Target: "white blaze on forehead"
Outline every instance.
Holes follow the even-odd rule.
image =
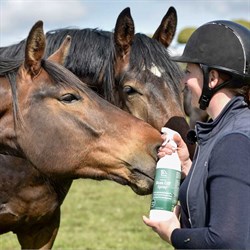
[[[162,75],[161,70],[160,72],[160,68],[153,64],[151,67],[150,72],[151,70],[151,74],[152,73],[158,77],[161,77]]]
[[[158,67],[154,64],[153,63],[150,69],[147,69],[153,74],[158,77],[161,77],[162,75],[160,68]],[[146,69],[144,64],[143,70],[147,70]]]

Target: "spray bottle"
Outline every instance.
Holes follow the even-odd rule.
[[[156,171],[153,190],[152,199],[149,217],[151,220],[158,221],[167,220],[172,214],[172,212],[177,203],[178,199],[180,182],[181,176],[181,163],[178,156],[176,151],[171,155],[167,155],[159,159],[156,166]],[[161,132],[167,135],[167,137],[163,144],[171,143],[174,148],[177,148],[177,146],[173,139],[174,134],[178,134],[178,132],[165,127],[161,128]]]

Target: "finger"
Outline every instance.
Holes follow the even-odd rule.
[[[163,153],[159,153],[157,154],[158,158],[161,158],[165,156],[167,154]]]
[[[166,155],[172,155],[173,153],[173,151],[169,149],[165,149],[163,150],[159,150],[157,154],[159,158],[160,158]]]
[[[161,134],[161,138],[165,141],[167,139],[167,135],[165,134]]]
[[[169,145],[165,145],[167,146],[161,147],[159,148],[158,152],[164,152],[170,154],[171,154],[176,150],[172,147],[174,146]]]

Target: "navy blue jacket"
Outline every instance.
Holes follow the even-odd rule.
[[[181,222],[182,228],[174,230],[172,234],[171,239],[173,246],[178,249],[250,249],[250,109],[244,101],[243,97],[234,97],[226,106],[218,117],[213,122],[212,120],[207,123],[198,122],[196,126],[197,140],[197,148],[191,169],[188,175],[181,185],[180,192],[180,200],[182,209],[181,214]]]

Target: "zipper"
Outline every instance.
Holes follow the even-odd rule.
[[[200,149],[198,143],[197,144],[197,149],[196,147],[197,154],[196,161],[191,175],[190,178],[187,189],[186,196],[187,209],[188,213],[188,217],[189,217],[188,219],[190,223],[191,227],[192,227],[191,215],[190,213],[189,204],[188,206],[189,200],[188,195],[190,187],[192,177],[193,177],[194,172],[197,165],[197,164],[199,157]]]

